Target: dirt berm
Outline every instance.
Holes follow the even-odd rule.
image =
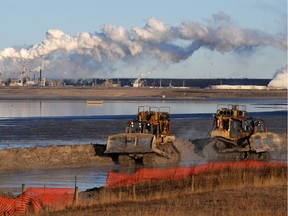
[[[16,148],[0,150],[0,172],[14,172],[36,169],[46,170],[44,169],[67,168],[73,168],[103,166],[107,166],[115,164],[110,157],[103,154],[105,146],[93,144],[87,144],[83,145],[73,145],[57,146],[55,145],[47,147]],[[205,161],[210,160],[208,156],[204,153],[199,153],[194,144],[186,140],[181,140],[177,139],[174,143],[181,155],[181,164],[202,163]],[[278,135],[281,140],[280,142],[273,146],[274,150],[271,154],[272,160],[285,160],[287,157],[287,135]]]
[[[96,150],[94,145],[90,144],[86,145],[76,145],[58,146],[42,147],[22,148],[18,148],[6,149],[0,150],[0,172],[10,172],[19,170],[38,169],[46,169],[59,168],[60,165],[62,169],[63,168],[67,168],[76,167],[74,168],[102,165],[112,165],[113,163],[110,157],[101,157],[96,155]]]

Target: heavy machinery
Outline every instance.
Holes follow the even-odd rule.
[[[179,152],[173,143],[175,137],[170,132],[170,119],[169,115],[170,111],[170,107],[161,107],[139,106],[138,109],[138,113],[137,117],[129,122],[129,124],[124,133],[109,136],[105,153],[112,157],[115,162],[126,165],[130,165],[141,164],[147,166],[174,164],[178,163],[181,157]]]
[[[269,151],[273,149],[271,147],[275,141],[276,136],[272,133],[268,132],[264,121],[260,119],[256,119],[250,116],[246,111],[246,107],[243,105],[229,105],[226,107],[222,107],[217,109],[217,113],[213,115],[214,117],[214,121],[213,128],[210,134],[211,137],[209,145],[216,151],[216,159],[225,160],[243,160],[247,159],[258,160],[268,160],[270,156]]]

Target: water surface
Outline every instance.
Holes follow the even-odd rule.
[[[287,110],[287,100],[275,100],[269,99],[265,100],[261,99],[253,99],[249,100],[245,99],[239,99],[229,100],[223,99],[219,100],[213,99],[194,99],[196,100],[176,101],[104,101],[103,104],[95,105],[89,105],[83,100],[15,100],[4,100],[0,101],[0,117],[5,118],[30,117],[34,117],[77,116],[100,116],[105,115],[109,116],[118,115],[127,115],[136,114],[139,106],[143,106],[162,107],[160,106],[170,107],[171,114],[180,114],[211,113],[215,113],[218,105],[237,104],[245,105],[248,112],[262,112],[280,110]]]

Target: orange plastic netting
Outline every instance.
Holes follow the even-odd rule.
[[[259,169],[272,168],[278,166],[282,166],[287,168],[287,164],[279,162],[272,162],[250,161],[238,161],[236,162],[211,162],[206,164],[200,165],[193,167],[180,167],[165,169],[149,169],[143,168],[139,170],[133,174],[123,174],[110,171],[108,175],[106,183],[106,187],[117,187],[130,185],[139,182],[151,181],[156,180],[167,180],[179,179],[187,177],[191,175],[198,175],[202,173],[209,172],[215,172],[227,169],[233,170],[253,169]]]
[[[34,198],[38,201],[44,206],[50,206],[54,208],[60,208],[71,205],[73,201],[74,193],[74,189],[68,188],[29,188],[24,194]]]
[[[15,200],[13,199],[2,197],[0,195],[0,215],[14,215],[16,211],[15,208]]]
[[[44,208],[49,208],[55,210],[60,210],[72,205],[74,196],[74,189],[68,188],[30,188],[15,199],[6,198],[0,196],[0,215],[15,215],[29,213],[29,212],[38,213]]]

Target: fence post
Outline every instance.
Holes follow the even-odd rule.
[[[243,177],[243,184],[245,188],[246,185],[246,179],[247,177],[245,169],[242,171],[243,175],[242,173]]]
[[[136,184],[133,184],[133,199],[135,202],[136,198]]]
[[[286,179],[287,173],[285,176],[285,170],[282,166],[281,171],[281,179]]]
[[[26,188],[25,184],[22,184],[22,192],[23,194],[26,190]]]
[[[273,182],[274,180],[275,174],[275,170],[271,172],[270,177],[270,182]]]
[[[74,206],[78,205],[78,187],[75,187],[75,189],[73,201]]]
[[[77,180],[77,176],[75,176],[75,188],[73,200],[73,205],[75,205],[73,206],[78,205],[78,193]]]
[[[195,188],[195,184],[193,183],[195,183],[195,179],[194,174],[192,174],[191,179],[191,192],[194,192]]]

